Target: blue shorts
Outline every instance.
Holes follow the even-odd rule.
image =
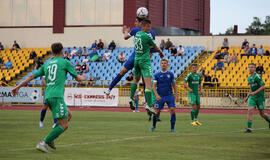
[[[166,103],[170,109],[170,107],[176,107],[175,102],[175,100],[174,95],[171,95],[167,96],[161,96],[161,100],[160,101],[156,101],[155,105],[155,109],[162,110],[164,108],[164,104]]]
[[[128,71],[133,69],[134,67],[135,53],[135,51],[134,51],[127,61],[128,62],[125,62],[124,66]]]

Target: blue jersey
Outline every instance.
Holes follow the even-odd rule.
[[[157,92],[161,97],[166,96],[173,95],[172,88],[172,84],[175,83],[174,75],[171,71],[167,71],[165,72],[159,72],[154,75],[154,82],[158,83],[157,84]]]
[[[137,28],[132,28],[130,32],[129,31],[129,36],[134,36],[135,38],[136,33],[140,31],[141,31],[141,27],[135,27]],[[155,33],[151,28],[150,33],[155,41]]]

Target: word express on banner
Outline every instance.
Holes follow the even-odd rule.
[[[109,96],[105,95],[104,92],[104,88],[65,88],[64,99],[67,105],[70,106],[118,106],[119,93],[118,88],[113,89]]]
[[[40,103],[42,99],[42,89],[39,87],[23,87],[19,90],[18,94],[14,97],[13,97],[11,92],[14,87],[0,87],[0,95],[1,101],[8,102],[23,102],[36,103]]]

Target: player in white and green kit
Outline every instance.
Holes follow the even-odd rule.
[[[149,33],[151,29],[151,21],[145,18],[142,22],[142,27],[141,31],[137,32],[135,37],[134,40],[135,50],[134,71],[135,79],[131,86],[130,98],[133,102],[134,96],[137,89],[137,86],[141,76],[144,78],[145,86],[145,94],[147,105],[146,104],[146,109],[154,114],[155,112],[153,108],[152,107],[152,78],[152,67],[150,57],[150,51],[149,49],[151,45],[156,51],[160,53],[160,57],[164,56],[162,52],[156,45],[150,33]]]
[[[54,58],[47,63],[41,66],[37,72],[27,78],[12,90],[14,97],[18,92],[20,88],[32,80],[38,77],[45,76],[46,85],[45,102],[47,106],[51,109],[53,118],[57,119],[57,124],[52,130],[46,138],[37,145],[37,149],[43,152],[49,153],[47,145],[54,149],[56,149],[54,144],[54,140],[65,131],[68,127],[68,120],[69,116],[68,109],[63,99],[65,82],[67,73],[70,73],[78,82],[85,80],[87,77],[84,75],[77,75],[77,74],[72,64],[67,60],[62,58],[63,54],[63,47],[61,43],[55,43],[51,45],[52,54],[53,52]]]
[[[256,66],[254,63],[250,63],[248,67],[249,67],[250,76],[248,78],[248,83],[250,86],[250,91],[247,96],[245,100],[246,102],[248,99],[248,111],[247,130],[244,132],[249,133],[253,132],[252,131],[252,127],[253,113],[256,107],[259,110],[260,116],[266,120],[269,124],[269,130],[270,128],[270,119],[266,113],[264,112],[265,100],[265,92],[264,94],[265,85],[261,77],[257,72],[256,74]]]
[[[188,90],[188,96],[190,105],[192,105],[192,108],[190,113],[191,115],[191,120],[192,120],[191,124],[194,126],[201,125],[201,124],[198,120],[198,116],[200,108],[200,95],[204,94],[203,93],[203,89],[201,83],[201,76],[198,72],[197,74],[197,66],[196,64],[192,64],[192,72],[188,74],[184,81],[184,85]],[[200,94],[198,89],[198,88],[200,88]],[[188,82],[188,86],[187,84]]]

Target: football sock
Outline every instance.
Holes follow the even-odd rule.
[[[252,120],[247,120],[247,125],[250,130],[252,127]]]
[[[199,109],[197,107],[194,111],[194,118],[197,119],[199,113]]]
[[[195,115],[195,110],[193,109],[192,108],[190,112],[191,118],[191,120],[194,121]]]
[[[123,76],[118,73],[117,75],[110,84],[109,87],[110,92],[115,86],[122,78]]]
[[[157,128],[156,127],[157,118],[155,114],[153,116],[153,127]]]
[[[171,114],[171,120],[170,118],[171,125],[171,129],[174,129],[175,125],[176,118],[176,114]]]
[[[133,101],[135,93],[137,89],[137,83],[131,83],[130,96],[130,97]]]
[[[58,123],[57,122],[57,119],[54,119],[54,124]]]
[[[49,134],[44,140],[44,142],[48,144],[49,143],[56,139],[56,138],[64,132],[64,129],[61,125],[57,124],[52,130]]]
[[[150,107],[152,107],[152,94],[151,90],[147,89],[145,89],[145,94],[147,102],[147,105]]]
[[[47,109],[42,109],[40,115],[40,121],[43,122],[46,114]]]

